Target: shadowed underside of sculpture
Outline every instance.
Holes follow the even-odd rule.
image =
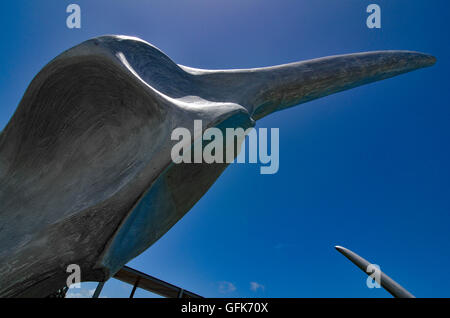
[[[47,65],[32,81],[12,118],[0,136],[0,296],[46,296],[64,285],[67,277],[66,268],[68,264],[80,264],[83,281],[104,281],[166,233],[203,195],[226,168],[226,164],[173,164],[169,153],[175,142],[170,139],[175,127],[193,128],[193,119],[202,119],[204,129],[211,127],[225,128],[252,127],[255,121],[273,112],[337,92],[434,64],[435,58],[421,53],[402,51],[384,51],[343,55],[271,67],[243,70],[200,70],[177,65],[155,47],[137,38],[121,36],[104,36],[87,41],[61,54]]]

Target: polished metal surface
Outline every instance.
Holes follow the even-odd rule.
[[[387,275],[380,270],[378,274],[379,284],[387,291],[392,295],[397,298],[415,298],[413,295]],[[359,268],[368,275],[373,274],[372,270],[368,272],[368,268],[372,264],[357,254],[350,250],[340,246],[336,246],[335,248],[352,262]]]
[[[105,281],[161,237],[198,201],[225,169],[228,164],[173,164],[170,154],[172,146],[171,133],[177,126],[193,130],[193,119],[202,119],[204,128],[215,127],[221,129],[254,126],[255,121],[273,112],[354,87],[394,76],[434,64],[436,58],[422,53],[403,51],[382,51],[335,56],[265,68],[233,70],[201,70],[178,65],[157,48],[140,39],[126,36],[103,36],[86,41],[56,57],[37,74],[26,91],[15,113],[0,135],[0,296],[45,296],[64,286],[67,276],[66,267],[70,264],[79,264],[83,281]]]

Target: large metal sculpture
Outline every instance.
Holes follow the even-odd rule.
[[[402,51],[383,51],[335,56],[271,67],[237,70],[203,70],[177,65],[155,47],[137,38],[122,36],[104,36],[89,40],[59,55],[40,71],[28,87],[14,115],[0,135],[0,296],[45,296],[65,286],[67,276],[66,267],[70,264],[81,265],[82,281],[104,281],[116,273],[122,266],[145,250],[170,229],[206,192],[226,167],[227,163],[173,164],[170,154],[174,142],[170,138],[172,130],[177,127],[193,128],[193,119],[203,120],[203,128],[250,127],[259,119],[273,112],[354,87],[387,78],[434,64],[436,58],[421,53]]]

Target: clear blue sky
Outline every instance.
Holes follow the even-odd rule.
[[[89,38],[105,34],[121,34],[138,36],[160,48],[177,63],[198,68],[244,68],[272,65],[336,54],[385,49],[406,49],[431,53],[439,59],[435,66],[335,95],[274,114],[258,122],[257,127],[280,127],[280,171],[274,175],[259,175],[259,166],[252,164],[231,165],[196,206],[161,239],[128,265],[207,297],[390,297],[386,291],[366,288],[366,276],[332,247],[341,244],[380,266],[389,275],[418,297],[449,297],[450,277],[447,273],[450,260],[450,150],[449,28],[450,2],[434,0],[345,0],[274,1],[252,0],[163,0],[103,1],[81,0],[25,1],[1,1],[0,98],[0,130],[5,126],[34,75],[50,60],[63,51]],[[82,27],[79,31],[66,28],[66,6],[71,3],[80,4],[82,12]],[[371,3],[380,4],[382,12],[382,29],[368,30],[365,8]],[[102,293],[109,297],[127,296],[132,287],[110,280]],[[265,286],[254,291],[250,289],[250,281]],[[84,284],[84,289],[94,288],[96,284]],[[138,291],[136,296],[149,296],[144,291]]]

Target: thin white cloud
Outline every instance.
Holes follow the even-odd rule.
[[[255,292],[257,292],[259,290],[264,291],[265,288],[264,285],[261,284],[256,282],[250,282],[250,290],[251,290]]]
[[[66,296],[66,298],[92,298],[93,295],[95,291],[95,289],[77,288],[71,288],[67,291]]]
[[[219,281],[219,292],[223,293],[227,293],[234,292],[236,289],[235,285],[233,283],[225,281],[221,281],[220,283]]]
[[[281,249],[285,247],[285,244],[281,243],[279,243],[275,245],[274,248],[277,249]]]

